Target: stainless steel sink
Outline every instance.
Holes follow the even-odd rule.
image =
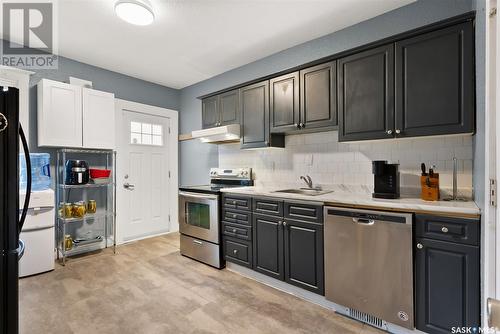
[[[306,188],[298,188],[293,189],[288,189],[273,191],[279,193],[284,193],[297,194],[311,196],[316,196],[333,192],[333,190],[326,190]]]

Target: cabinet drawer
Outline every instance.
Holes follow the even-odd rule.
[[[251,213],[249,212],[241,211],[229,210],[225,208],[223,210],[222,220],[232,223],[236,224],[251,225]]]
[[[283,216],[283,201],[269,198],[254,198],[253,201],[253,210],[255,213],[271,215],[279,216]]]
[[[305,221],[310,221],[318,223],[323,224],[323,205],[315,205],[299,203],[289,202],[285,202],[284,207],[284,217],[287,218],[300,220]]]
[[[247,197],[238,196],[232,195],[224,195],[223,198],[223,206],[224,208],[249,211],[251,210],[251,198]]]
[[[222,222],[223,228],[223,234],[232,237],[249,241],[251,240],[251,236],[252,234],[251,230],[251,226],[242,226],[238,224],[232,224],[224,221]]]
[[[475,245],[479,245],[479,232],[480,224],[479,220],[459,218],[424,215],[416,214],[416,233],[417,237],[422,237],[440,240],[449,241],[465,244]]]
[[[224,236],[223,240],[224,244],[224,257],[226,261],[228,261],[251,268],[252,266],[252,246],[251,242],[236,239]]]

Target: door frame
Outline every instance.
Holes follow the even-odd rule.
[[[153,116],[170,118],[170,130],[168,134],[168,146],[169,152],[168,161],[170,174],[170,178],[168,194],[169,198],[169,230],[167,233],[178,231],[179,227],[178,222],[178,134],[178,111],[140,103],[119,99],[115,99],[115,104],[116,148],[117,152],[116,165],[120,164],[121,155],[120,148],[121,138],[123,134],[123,110]],[[117,190],[116,201],[116,218],[117,244],[121,244],[125,243],[120,228],[121,218],[118,210],[125,205],[124,198],[122,198],[120,190]],[[135,240],[153,237],[158,235],[152,235],[145,237],[139,238]],[[128,240],[125,242],[130,242],[134,240]],[[117,188],[120,186],[117,184]]]

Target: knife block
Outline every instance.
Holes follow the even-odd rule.
[[[433,177],[426,176],[422,176],[420,177],[421,187],[421,199],[427,201],[438,201],[440,196],[439,193],[440,193],[439,188],[439,174],[434,172]]]

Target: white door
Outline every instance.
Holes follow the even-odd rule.
[[[118,147],[117,167],[119,171],[117,175],[117,186],[121,205],[117,207],[119,237],[121,241],[127,241],[169,232],[169,217],[171,206],[169,196],[170,183],[169,172],[170,168],[169,145],[170,118],[144,114],[131,110],[121,109],[122,118]]]
[[[46,79],[42,79],[38,84],[38,118],[37,122],[38,126],[38,146],[77,147],[82,147],[82,96],[81,87]]]
[[[83,87],[83,147],[87,148],[108,149],[115,149],[115,117],[114,94],[95,90]]]

